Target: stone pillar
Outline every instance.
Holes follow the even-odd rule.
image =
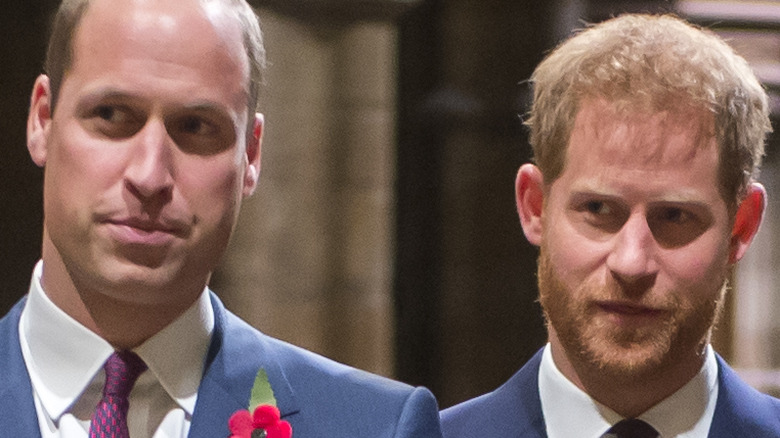
[[[262,168],[258,192],[245,202],[236,233],[223,263],[212,280],[212,286],[232,310],[262,331],[354,366],[389,376],[393,371],[392,238],[394,218],[395,68],[396,32],[393,25],[379,20],[329,24],[300,20],[265,9],[259,9],[269,60],[266,85],[260,105],[266,119],[262,153]]]
[[[776,212],[780,205],[777,196],[780,185],[780,163],[777,152],[780,139],[776,130],[767,140],[765,157],[759,178],[768,191],[768,202],[762,225],[749,250],[737,266],[722,319],[713,336],[713,344],[747,382],[760,390],[777,396],[780,392],[780,323],[777,317],[777,310],[780,305],[780,277],[777,268],[780,258],[777,251],[780,226]],[[780,17],[780,5],[771,2],[714,1],[708,0],[678,0],[675,9],[682,16],[719,34],[747,61],[768,92],[772,120],[775,125],[780,113],[780,31],[771,17]]]

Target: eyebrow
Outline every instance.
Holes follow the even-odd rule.
[[[697,205],[703,207],[708,207],[710,203],[703,199],[696,191],[682,189],[667,193],[662,196],[653,196],[647,199],[647,204],[676,204]],[[571,189],[568,196],[571,201],[582,201],[588,198],[596,197],[601,199],[619,201],[627,197],[616,191],[596,186],[592,184],[583,184],[582,186]]]
[[[117,100],[141,102],[146,101],[147,99],[127,91],[114,87],[98,87],[83,94],[78,101],[78,107],[89,106],[102,101],[108,101]],[[224,105],[208,100],[200,99],[192,102],[183,102],[175,106],[180,108],[177,112],[182,110],[202,113],[221,114],[227,115],[232,114],[230,108]]]
[[[229,108],[211,101],[205,100],[198,100],[198,101],[187,103],[182,104],[180,107],[187,111],[193,111],[201,113],[210,113],[231,114]]]
[[[77,109],[85,106],[89,106],[101,101],[122,100],[128,100],[133,101],[140,100],[140,98],[132,94],[113,87],[101,87],[88,91],[80,96],[77,101]]]

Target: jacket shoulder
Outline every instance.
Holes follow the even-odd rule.
[[[241,339],[243,355],[253,350],[268,357],[262,360],[273,360],[289,385],[301,414],[290,418],[296,437],[312,436],[397,437],[441,438],[437,403],[432,393],[423,387],[415,387],[346,365],[278,339],[265,335],[230,313],[226,312],[226,338]]]
[[[741,436],[757,436],[769,438],[774,437],[780,438],[780,401],[776,398],[758,391],[742,380],[733,369],[728,366],[722,358],[718,356],[719,390],[712,425],[709,433],[710,438]]]
[[[441,412],[442,431],[445,438],[464,438],[476,436],[487,438],[532,437],[546,437],[545,427],[538,390],[538,374],[541,361],[541,350],[503,385],[491,392],[446,409]]]

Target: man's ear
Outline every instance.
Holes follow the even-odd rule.
[[[49,82],[49,78],[45,75],[40,75],[36,80],[33,89],[30,102],[30,108],[28,116],[27,129],[27,144],[28,150],[32,159],[37,165],[41,167],[45,166],[47,155],[47,147],[48,135],[51,128],[52,119],[51,102],[51,92]]]
[[[516,180],[516,198],[517,210],[524,233],[528,241],[534,245],[538,246],[541,244],[543,233],[543,226],[542,219],[544,199],[544,182],[542,173],[537,166],[530,164],[525,164],[519,168]]]
[[[729,263],[735,263],[743,257],[759,228],[765,210],[767,194],[763,186],[759,183],[752,183],[748,186],[747,195],[740,204],[737,210],[731,235],[729,259]]]
[[[254,119],[252,132],[250,137],[248,138],[246,148],[247,166],[244,173],[243,190],[243,196],[246,197],[252,194],[257,187],[260,173],[261,163],[261,149],[264,124],[264,116],[260,113],[256,113]]]

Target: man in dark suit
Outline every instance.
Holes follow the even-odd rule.
[[[479,436],[484,437],[780,437],[780,402],[747,387],[712,349],[708,340],[722,304],[731,267],[743,256],[758,229],[765,206],[765,189],[754,180],[770,127],[766,94],[746,63],[718,37],[671,16],[624,15],[589,28],[563,43],[540,64],[533,75],[534,101],[528,123],[536,163],[521,166],[516,181],[517,208],[526,238],[540,249],[538,272],[540,299],[547,322],[549,343],[503,386],[490,393],[442,411],[442,429],[446,438]]]
[[[18,437],[198,437],[257,436],[288,423],[295,437],[440,437],[436,402],[431,393],[342,365],[263,335],[226,310],[206,285],[229,240],[243,198],[252,194],[258,181],[263,117],[255,112],[264,54],[260,29],[253,11],[244,0],[64,0],[55,19],[46,66],[33,88],[28,127],[28,148],[34,162],[44,168],[44,235],[41,260],[33,275],[29,293],[0,323],[0,431],[0,435]],[[254,407],[258,402],[279,410],[281,418],[240,416],[230,422],[234,413]]]

